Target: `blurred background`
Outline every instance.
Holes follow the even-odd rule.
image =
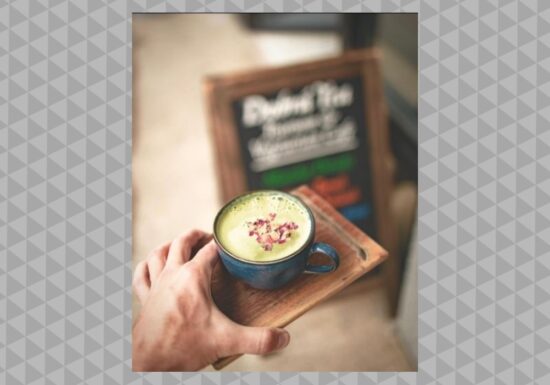
[[[319,305],[287,327],[292,337],[290,345],[282,352],[263,357],[247,355],[227,366],[224,370],[237,371],[417,371],[416,205],[417,189],[417,14],[133,14],[133,260],[134,266],[156,246],[191,228],[211,230],[213,218],[221,206],[214,163],[214,149],[210,135],[202,83],[206,76],[280,66],[337,56],[348,49],[378,46],[383,55],[381,64],[386,102],[389,108],[391,148],[396,161],[395,188],[391,195],[390,214],[394,220],[397,243],[395,259],[398,267],[395,274],[399,295],[394,304],[387,297],[387,276],[376,272],[368,274],[337,295]],[[134,297],[133,308],[135,316],[140,310]]]

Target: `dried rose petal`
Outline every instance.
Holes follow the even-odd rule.
[[[271,251],[273,247],[273,244],[282,244],[286,242],[287,238],[291,238],[291,231],[297,229],[298,225],[293,222],[285,222],[281,224],[277,224],[273,222],[276,217],[276,213],[269,213],[267,219],[259,218],[252,222],[250,221],[246,222],[249,231],[248,233],[250,237],[255,237],[255,239],[265,251]]]

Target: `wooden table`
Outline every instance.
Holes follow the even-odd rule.
[[[340,258],[340,266],[335,272],[323,275],[304,274],[294,281],[280,289],[270,291],[255,289],[229,275],[221,263],[217,265],[212,282],[212,294],[217,305],[229,318],[243,325],[256,326],[284,327],[323,300],[337,293],[387,258],[387,251],[347,220],[322,198],[305,185],[290,192],[302,199],[312,210],[316,221],[316,241],[329,243],[338,251]],[[240,356],[231,356],[219,360],[212,365],[219,370]]]

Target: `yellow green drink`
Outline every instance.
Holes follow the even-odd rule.
[[[294,253],[304,246],[310,235],[312,225],[309,214],[303,206],[292,198],[274,191],[260,191],[237,199],[224,209],[217,221],[216,232],[219,241],[228,252],[240,258],[256,262],[267,261],[273,261],[284,258]]]

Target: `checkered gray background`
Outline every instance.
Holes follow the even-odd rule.
[[[0,384],[262,384],[516,384],[550,384],[550,1],[516,0],[419,1],[413,0],[291,0],[179,1],[5,1],[0,1],[0,375]],[[419,234],[419,373],[289,373],[133,374],[130,369],[131,292],[131,12],[170,12],[174,11],[285,12],[350,11],[419,12],[420,167]]]

